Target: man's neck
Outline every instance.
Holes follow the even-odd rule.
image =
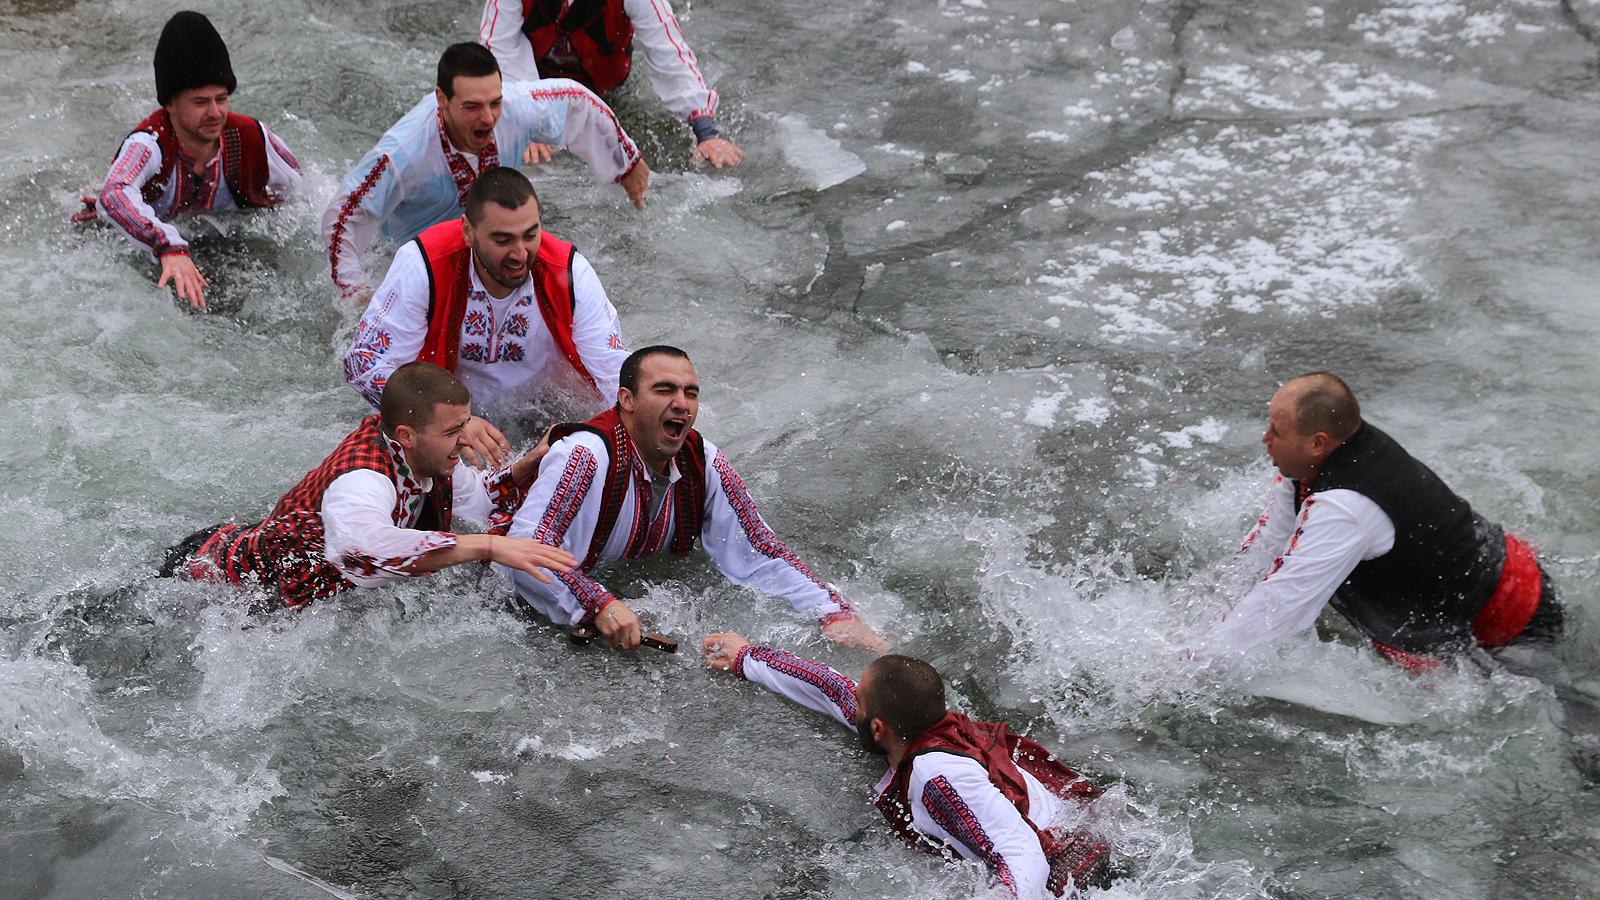
[[[487,275],[475,251],[470,251],[472,258],[472,268],[474,277],[485,292],[495,299],[500,300],[505,299],[513,294],[516,289],[505,287]]]
[[[191,135],[174,127],[173,131],[182,152],[194,161],[194,173],[200,174],[220,150],[220,138],[207,142],[202,139],[197,135]]]

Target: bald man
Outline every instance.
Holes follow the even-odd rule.
[[[1531,639],[1560,637],[1563,620],[1560,599],[1526,543],[1485,519],[1388,435],[1362,419],[1358,402],[1346,383],[1332,374],[1317,371],[1288,381],[1271,399],[1263,442],[1279,474],[1273,499],[1244,542],[1241,554],[1263,568],[1266,576],[1202,637],[1192,656],[1240,654],[1281,637],[1310,628],[1328,602],[1374,643],[1379,653],[1416,671],[1436,667],[1440,654]]]

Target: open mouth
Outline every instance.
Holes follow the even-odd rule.
[[[663,424],[663,429],[669,439],[674,440],[681,439],[685,433],[687,428],[687,424],[686,420],[680,419],[668,419]]]

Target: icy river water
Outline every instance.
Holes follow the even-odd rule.
[[[643,214],[567,155],[536,172],[547,225],[595,262],[634,346],[667,340],[691,351],[704,386],[701,428],[730,454],[779,534],[907,651],[941,667],[958,707],[1033,735],[1127,799],[1121,844],[1135,868],[1106,898],[1555,898],[1600,896],[1596,617],[1600,593],[1600,364],[1600,104],[1595,0],[796,0],[698,1],[678,9],[748,163],[720,174],[687,165],[687,137],[637,77],[612,100],[658,172]],[[868,802],[881,764],[823,719],[681,656],[571,647],[554,628],[506,612],[507,587],[465,569],[258,620],[228,591],[147,581],[165,546],[200,526],[259,518],[363,413],[339,368],[350,326],[332,306],[316,221],[346,169],[429,88],[440,48],[475,35],[480,9],[467,2],[223,2],[205,8],[229,43],[240,85],[232,106],[272,124],[307,170],[301,193],[276,212],[185,222],[213,284],[214,312],[193,316],[153,288],[153,265],[108,228],[68,226],[79,191],[97,184],[121,135],[154,107],[150,59],[168,5],[11,0],[0,5],[0,313],[6,341],[0,396],[9,449],[0,463],[0,898],[968,898],[986,894],[984,874],[900,847]],[[1271,471],[1258,441],[1270,392],[1286,377],[1322,368],[1345,375],[1368,414],[1487,514],[1535,542],[1566,592],[1572,634],[1553,659],[1468,658],[1420,679],[1376,658],[1335,616],[1238,668],[1200,669],[1177,660],[1187,641],[1239,593],[1226,561],[1268,497]],[[788,609],[727,586],[701,556],[630,568],[609,580],[655,628],[687,641],[730,628],[858,673],[866,656],[826,644]]]

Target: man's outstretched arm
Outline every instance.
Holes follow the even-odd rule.
[[[702,653],[707,665],[761,685],[802,706],[829,715],[852,730],[856,730],[855,682],[832,668],[768,646],[751,644],[737,633],[711,634],[702,640]]]

